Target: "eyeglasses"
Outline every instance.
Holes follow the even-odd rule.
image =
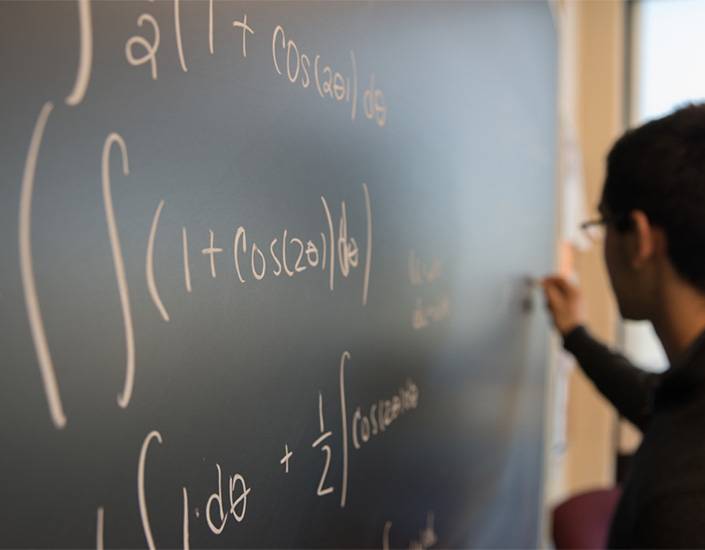
[[[610,220],[604,217],[586,221],[579,226],[585,235],[591,242],[596,243],[603,241],[606,233],[606,226]]]
[[[623,222],[625,218],[622,216],[611,216],[603,215],[602,217],[581,223],[579,227],[592,242],[600,242],[604,240],[607,225],[612,224],[619,224]]]

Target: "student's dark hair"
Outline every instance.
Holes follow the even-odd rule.
[[[705,293],[705,104],[689,104],[664,117],[627,132],[614,144],[607,160],[607,174],[603,192],[602,203],[614,218],[618,231],[629,230],[629,213],[636,209],[644,211],[652,224],[663,228],[667,237],[669,259],[678,273],[695,287]]]

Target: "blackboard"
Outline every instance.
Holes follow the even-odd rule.
[[[548,325],[541,307],[532,307],[524,278],[548,271],[553,264],[556,42],[549,5],[542,2],[261,2],[1,2],[0,202],[1,504],[0,545],[14,547],[234,547],[535,546],[540,538]]]

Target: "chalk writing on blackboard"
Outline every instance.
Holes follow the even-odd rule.
[[[419,393],[418,388],[411,380],[407,380],[404,386],[400,388],[394,395],[388,398],[379,400],[364,409],[360,405],[356,408],[352,418],[351,429],[353,448],[359,449],[373,437],[383,433],[399,416],[410,410],[415,409],[418,405]]]
[[[355,199],[341,200],[321,195],[310,198],[320,215],[320,226],[311,235],[296,234],[285,227],[263,238],[243,226],[221,229],[209,228],[205,244],[199,241],[206,236],[178,223],[180,249],[170,256],[180,255],[185,292],[194,293],[193,282],[206,271],[206,281],[197,281],[197,289],[208,280],[230,276],[237,291],[268,277],[294,278],[318,275],[329,292],[347,284],[360,285],[362,306],[368,304],[373,254],[372,200],[368,184],[363,182]],[[356,405],[350,416],[345,378],[352,354],[344,350],[338,362],[338,397],[341,425],[326,427],[323,394],[318,394],[319,432],[310,446],[321,453],[320,475],[311,491],[323,498],[334,493],[341,508],[347,504],[352,450],[357,451],[372,437],[380,434],[403,413],[418,406],[418,388],[410,379],[390,397],[372,400],[372,405]],[[100,187],[122,323],[120,338],[124,340],[122,388],[117,392],[117,404],[124,409],[130,405],[134,392],[138,359],[130,289],[120,235],[120,220],[124,213],[113,203],[113,185],[128,186],[139,176],[140,166],[131,166],[129,155],[129,127],[120,133],[105,128],[100,160]],[[349,49],[349,66],[337,69],[318,53],[307,53],[278,26],[272,33],[272,53],[275,70],[291,82],[313,90],[320,98],[349,105],[351,121],[356,120],[359,100],[365,118],[384,128],[388,120],[384,92],[375,83],[375,74],[369,74],[368,87],[358,92],[358,65],[354,51]],[[52,421],[58,429],[67,423],[45,329],[35,281],[31,235],[34,185],[42,140],[55,103],[46,101],[37,116],[27,152],[21,186],[18,231],[21,277],[31,333]],[[189,548],[192,517],[205,522],[212,534],[220,535],[233,518],[237,524],[246,521],[248,499],[254,498],[254,485],[247,476],[221,461],[212,463],[216,484],[200,507],[190,509],[188,486],[181,485],[180,506],[183,548]],[[159,19],[147,11],[139,15],[135,22],[141,33],[128,28],[124,45],[124,58],[130,66],[140,68],[146,79],[155,81],[168,67],[160,66],[162,37]],[[158,286],[160,236],[171,227],[165,224],[160,231],[160,220],[173,214],[163,199],[158,199],[145,236],[144,273],[148,294],[161,319],[168,323],[180,311],[166,296],[171,312],[167,310]],[[149,431],[140,445],[137,461],[136,494],[142,528],[148,548],[157,548],[148,507],[149,478],[147,464],[169,450],[166,440],[157,429]],[[63,101],[72,108],[82,104],[90,83],[93,61],[93,33],[90,0],[77,0],[80,32],[79,57],[73,87]],[[190,59],[186,51],[182,25],[181,0],[173,0],[174,36],[179,70],[188,74]],[[111,512],[104,505],[95,506],[95,547],[104,548],[106,520]],[[242,58],[247,58],[247,41],[256,35],[245,13],[241,20],[231,20],[232,28],[242,33]],[[215,54],[214,21],[214,1],[208,0],[208,51]],[[296,467],[293,448],[284,442],[284,456],[278,461],[285,473]],[[333,479],[332,460],[342,461],[341,479]]]
[[[182,227],[182,254],[184,274],[184,282],[187,292],[192,293],[190,266],[189,258],[188,239],[188,235],[186,227]]]
[[[118,397],[118,405],[123,408],[129,406],[134,384],[135,360],[134,330],[129,295],[129,290],[125,272],[124,260],[112,198],[110,171],[110,158],[113,145],[117,145],[121,154],[123,176],[129,175],[129,162],[126,144],[123,137],[112,131],[104,141],[101,166],[103,199],[106,219],[118,289],[124,326],[126,353],[125,381],[123,391]]]
[[[53,109],[53,102],[46,102],[41,109],[35,124],[26,158],[22,179],[19,209],[19,221],[18,234],[21,277],[30,329],[36,352],[41,375],[52,421],[57,428],[64,428],[67,422],[60,395],[59,387],[47,339],[40,305],[36,287],[31,240],[31,215],[35,176],[39,153],[48,119]]]
[[[21,190],[19,216],[19,245],[22,280],[28,317],[52,421],[57,428],[65,427],[67,421],[60,395],[59,387],[46,336],[37,293],[33,267],[31,241],[31,207],[38,156],[46,124],[53,108],[53,102],[45,102],[37,119],[25,163]],[[336,267],[336,250],[341,274],[345,279],[359,264],[359,246],[353,237],[348,238],[346,204],[342,201],[337,240],[331,212],[325,197],[320,197],[328,224],[328,241],[321,232],[321,251],[315,239],[287,238],[286,228],[282,236],[271,239],[268,248],[274,268],[271,273],[278,277],[284,271],[288,277],[319,265],[329,271],[329,288],[334,290]],[[115,212],[112,202],[110,162],[113,145],[117,145],[120,151],[124,176],[130,175],[126,140],[117,132],[110,132],[104,143],[101,168],[104,205],[123,319],[126,355],[124,388],[118,395],[118,405],[123,408],[129,405],[134,387],[135,365],[135,340],[129,293]],[[320,67],[320,53],[313,56],[313,80],[320,96],[351,103],[351,119],[355,120],[357,100],[357,64],[354,52],[350,50],[351,76],[345,76],[327,64]],[[80,44],[79,62],[73,89],[65,99],[67,105],[76,106],[83,100],[90,80],[93,58],[93,30],[89,0],[78,0]],[[299,81],[305,89],[311,85],[311,56],[301,52],[295,41],[287,38],[283,26],[277,25],[272,33],[272,56],[276,72],[282,74],[279,57],[285,57],[287,77],[293,84]],[[149,64],[152,80],[158,79],[157,55],[160,45],[160,30],[158,21],[152,14],[144,12],[137,19],[138,27],[150,26],[152,31],[151,41],[141,35],[132,35],[125,43],[125,57],[132,66]],[[148,240],[145,270],[150,297],[164,321],[170,321],[170,316],[160,296],[154,271],[154,253],[156,233],[164,201],[155,210]],[[386,123],[387,109],[382,90],[375,87],[374,75],[370,75],[370,86],[363,94],[365,116],[383,127]],[[367,184],[362,184],[367,218],[367,241],[363,281],[362,304],[367,305],[372,249],[372,226],[370,198]],[[267,259],[262,247],[254,242],[250,248],[250,275],[257,281],[263,280],[267,272]],[[238,279],[244,283],[238,250],[248,253],[247,232],[242,226],[236,231],[233,246],[233,258]],[[177,51],[181,70],[188,72],[181,31],[180,0],[174,0],[174,20]],[[192,292],[187,229],[182,227],[182,248],[185,285],[187,292]],[[247,34],[255,34],[244,13],[242,21],[232,21],[233,26],[242,30],[242,56],[246,57]],[[213,245],[214,233],[210,230],[210,246],[201,251],[209,256],[211,277],[216,278],[215,254],[224,250]],[[214,54],[213,21],[213,4],[210,0],[208,7],[208,37],[209,51]],[[292,268],[287,261],[287,252],[290,246],[297,255]],[[275,250],[279,243],[279,255]]]
[[[320,98],[333,100],[337,103],[350,103],[351,121],[356,119],[358,96],[358,71],[356,57],[354,51],[350,50],[350,73],[346,75],[343,71],[321,61],[321,54],[305,53],[293,39],[287,37],[284,27],[279,24],[274,30],[272,36],[272,58],[275,71],[280,75],[285,76],[293,84],[297,84],[306,89],[313,86]],[[375,76],[370,74],[370,86],[363,93],[365,117],[373,120],[381,127],[385,126],[387,117],[387,109],[383,91],[375,86]]]
[[[408,280],[417,293],[416,303],[411,316],[411,324],[414,330],[421,330],[432,324],[437,323],[449,317],[451,310],[451,303],[447,292],[438,289],[443,273],[443,264],[437,257],[430,260],[423,260],[412,248],[408,257]],[[438,292],[431,293],[432,289]]]
[[[231,258],[227,268],[242,285],[256,281],[261,281],[268,276],[278,277],[285,276],[292,278],[310,269],[317,268],[328,273],[328,287],[333,292],[337,275],[347,280],[357,268],[362,268],[362,305],[367,305],[372,264],[372,207],[368,186],[363,182],[362,187],[365,227],[364,256],[356,238],[349,233],[348,208],[346,200],[340,202],[339,214],[334,213],[325,197],[320,197],[323,216],[324,230],[315,236],[291,235],[287,227],[275,236],[270,236],[261,244],[249,237],[247,228],[239,225],[232,234],[232,247],[227,249],[218,245],[220,241],[215,230],[209,229],[205,248],[200,249],[201,255],[207,258],[208,271],[212,279],[216,278],[221,268],[220,255]],[[171,318],[161,299],[155,273],[156,240],[158,225],[164,204],[162,199],[156,208],[148,235],[145,268],[148,289],[153,302],[165,322]],[[186,292],[192,292],[193,275],[190,260],[188,231],[186,226],[181,226],[181,253]],[[107,223],[111,229],[114,223],[114,215]],[[118,266],[122,264],[116,260],[116,271],[121,272]]]
[[[426,523],[424,528],[418,532],[418,538],[409,542],[408,548],[415,550],[424,550],[430,548],[436,544],[438,539],[434,526],[434,512],[427,512]],[[383,550],[389,550],[392,546],[390,542],[391,537],[392,521],[387,521],[383,527],[382,546]],[[402,545],[396,544],[395,547],[399,547]]]
[[[151,14],[143,13],[137,18],[137,23],[141,28],[146,21],[151,25],[153,32],[152,43],[142,36],[137,35],[130,38],[125,45],[125,54],[128,61],[132,66],[137,66],[149,63],[150,65],[151,76],[153,80],[157,80],[158,76],[157,58],[156,57],[160,42],[160,34],[158,22]],[[136,57],[135,50],[138,45],[143,49],[144,53],[141,57]]]
[[[92,67],[93,43],[93,35],[90,0],[78,0],[79,14],[80,36],[80,51],[78,68],[74,85],[72,90],[65,100],[66,104],[71,106],[75,106],[81,103],[85,95],[90,79]]]
[[[138,474],[137,478],[138,500],[140,513],[143,529],[148,546],[152,550],[156,548],[152,532],[146,500],[145,489],[145,468],[148,451],[151,441],[155,439],[161,444],[162,442],[162,435],[157,431],[153,429],[146,437],[141,448],[138,463]]]
[[[393,396],[385,399],[376,399],[370,407],[356,407],[353,416],[348,415],[348,398],[345,381],[347,364],[353,359],[349,350],[341,353],[338,368],[339,404],[341,409],[340,456],[342,463],[339,506],[344,509],[347,500],[350,464],[349,443],[358,451],[371,436],[381,434],[402,415],[417,408],[421,392],[415,382],[408,378]],[[216,487],[210,491],[203,508],[203,515],[198,507],[191,512],[188,506],[188,488],[182,485],[182,524],[184,549],[189,547],[189,519],[192,513],[197,520],[203,517],[210,532],[217,536],[223,533],[231,518],[238,524],[246,521],[248,499],[253,497],[255,482],[251,484],[244,473],[235,472],[224,475],[220,462],[215,462],[214,467]],[[326,428],[323,393],[318,392],[317,434],[310,448],[320,450],[323,455],[321,463],[321,473],[313,490],[321,498],[336,492],[338,485],[329,476],[331,463],[334,457],[334,431]],[[147,502],[147,465],[150,449],[154,441],[161,445],[165,442],[160,431],[152,429],[142,441],[137,464],[137,495],[141,521],[146,542],[150,549],[156,548]],[[430,514],[425,530],[420,532],[420,547],[429,548],[430,534],[433,530],[433,515]],[[99,507],[97,511],[97,539],[102,545],[105,508]],[[289,473],[289,462],[295,451],[284,443],[285,455],[276,464],[285,466],[285,473]],[[385,527],[384,540],[389,540],[389,529]]]
[[[188,72],[188,70],[185,59],[183,46],[181,32],[181,25],[180,8],[181,0],[174,0],[173,5],[175,28],[175,35],[180,66],[184,72]]]
[[[149,294],[155,306],[158,310],[163,320],[167,322],[170,321],[170,317],[162,301],[156,281],[154,263],[154,251],[157,232],[160,216],[165,203],[162,199],[158,205],[153,217],[149,232],[145,264],[145,273]]]
[[[285,443],[285,450],[284,455],[280,460],[280,464],[284,465],[286,475],[287,474],[289,473],[289,464],[293,456],[293,452],[289,449],[288,444]]]
[[[316,448],[321,445],[320,449],[325,456],[325,461],[316,492],[317,496],[324,496],[333,492],[334,488],[326,484],[326,480],[330,464],[332,453],[331,447],[328,444],[322,445],[327,439],[333,435],[332,431],[326,431],[323,412],[323,400],[322,395],[319,391],[319,416],[320,436],[312,443],[312,447]]]
[[[227,511],[224,507],[222,473],[220,465],[216,463],[216,467],[218,474],[218,482],[217,491],[211,494],[206,503],[205,512],[207,523],[210,529],[214,534],[218,535],[222,533],[228,521],[231,516],[239,523],[243,521],[245,517],[247,506],[247,498],[251,491],[247,486],[245,479],[241,474],[237,473],[228,476],[227,487],[227,495],[228,506]],[[213,513],[213,503],[218,504]],[[213,514],[216,514],[217,523],[213,518]]]

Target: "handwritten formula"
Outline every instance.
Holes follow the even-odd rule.
[[[121,386],[115,388],[117,414],[126,414],[134,402],[142,359],[138,343],[139,330],[134,315],[134,303],[148,300],[161,323],[167,328],[183,315],[180,298],[159,284],[166,271],[159,257],[179,258],[181,291],[197,299],[199,290],[215,280],[229,279],[231,293],[244,292],[263,281],[297,281],[317,277],[320,292],[335,297],[337,288],[355,288],[360,309],[368,306],[374,279],[375,190],[379,182],[358,182],[354,200],[342,200],[328,193],[307,197],[318,216],[317,231],[302,233],[282,224],[265,235],[234,220],[227,230],[194,228],[187,220],[178,221],[178,238],[165,238],[164,217],[171,214],[167,196],[152,204],[152,216],[143,240],[144,260],[140,267],[147,297],[135,291],[134,261],[125,254],[124,236],[126,212],[115,199],[115,188],[126,180],[140,180],[142,167],[134,161],[134,147],[129,134],[106,124],[92,163],[100,168],[94,175],[100,189],[102,212],[123,331],[113,337],[120,340],[124,370]],[[188,8],[191,15],[200,11],[201,40],[212,57],[235,46],[242,62],[264,63],[251,55],[254,43],[263,42],[271,46],[271,58],[266,61],[276,84],[289,91],[300,88],[349,115],[350,122],[382,132],[389,124],[390,111],[382,86],[384,75],[362,71],[351,43],[345,65],[334,65],[325,53],[309,46],[305,35],[295,35],[284,22],[264,28],[243,11],[239,17],[227,19],[231,34],[217,34],[222,4],[210,0]],[[31,124],[21,180],[18,210],[18,255],[25,308],[51,424],[63,434],[73,418],[65,403],[37,281],[33,244],[35,179],[47,152],[44,140],[59,110],[80,121],[96,68],[95,45],[101,38],[95,27],[92,0],[76,0],[77,66],[72,88],[62,97],[45,99]],[[373,441],[381,440],[420,406],[422,390],[411,378],[400,379],[385,395],[349,394],[346,383],[354,353],[342,350],[337,367],[337,395],[328,395],[311,387],[311,425],[316,436],[307,441],[308,459],[314,451],[320,475],[310,492],[343,510],[354,487],[350,474]],[[146,431],[134,463],[137,507],[145,544],[152,550],[160,545],[158,533],[178,525],[183,548],[190,548],[193,524],[202,523],[214,538],[246,524],[261,482],[229,458],[213,459],[208,464],[213,478],[205,500],[196,502],[187,481],[173,491],[180,496],[179,515],[170,526],[157,527],[150,506],[150,466],[159,464],[158,448],[168,448],[173,435],[156,425]],[[161,4],[145,1],[132,26],[121,30],[123,61],[152,87],[170,70],[183,76],[204,70],[188,52],[194,37],[186,35],[183,24],[185,1],[172,0],[167,19]],[[281,484],[298,468],[300,457],[306,456],[299,441],[281,441],[281,456],[261,458],[282,474]],[[125,511],[95,502],[95,545],[102,550],[110,540],[110,518]],[[179,66],[165,67],[165,48],[175,48]],[[427,548],[434,526],[427,525],[422,544]],[[384,532],[382,544],[389,546],[389,526],[378,525]],[[340,423],[328,419],[330,407],[334,407]]]
[[[319,392],[317,400],[317,422],[320,434],[311,442],[311,448],[320,450],[320,477],[317,486],[311,489],[319,497],[332,497],[342,509],[346,506],[349,490],[349,473],[354,464],[354,453],[365,451],[362,446],[372,437],[383,435],[400,416],[411,412],[419,406],[420,392],[417,385],[408,378],[391,398],[382,398],[372,404],[363,416],[361,406],[348,407],[350,397],[346,388],[346,375],[353,355],[345,350],[341,355],[338,367],[338,380],[339,392],[335,399],[335,406],[339,407],[341,418],[338,437],[334,437],[338,431],[325,420],[324,396]],[[229,523],[237,524],[246,520],[248,500],[257,498],[256,483],[241,472],[230,470],[228,466],[216,462],[214,466],[214,488],[205,503],[194,508],[190,505],[188,487],[182,486],[182,539],[184,548],[189,548],[190,533],[189,526],[192,521],[205,521],[211,533],[217,536],[224,532]],[[145,474],[150,448],[154,445],[165,444],[165,435],[156,429],[149,432],[143,441],[137,463],[139,507],[143,531],[149,548],[156,548],[146,495],[147,480]],[[272,468],[281,467],[289,475],[299,451],[284,443],[282,457],[277,461],[272,460]],[[106,510],[100,506],[97,510],[97,547],[103,548],[104,525]],[[334,457],[342,463],[341,480],[332,480],[329,475],[331,463]],[[430,542],[427,534],[422,536],[426,549],[435,543],[435,539]],[[385,526],[385,547],[388,547],[389,527]],[[351,417],[347,411],[353,408],[354,412]],[[426,531],[434,529],[431,524]]]

